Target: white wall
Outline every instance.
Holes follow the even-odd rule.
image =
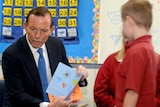
[[[94,102],[93,95],[93,89],[95,78],[97,74],[98,69],[87,69],[89,73],[89,75],[87,79],[88,81],[88,86],[86,87],[81,88],[83,96],[83,100],[80,102],[84,103],[87,103],[89,105],[86,107],[96,107]]]
[[[0,79],[3,79],[3,75],[1,65],[0,66]]]
[[[120,11],[121,7],[127,0],[101,0],[100,3],[100,14],[99,31],[99,42],[98,53],[98,61],[99,63],[103,63],[106,58],[107,57],[112,53],[120,49],[122,41],[121,43],[122,37],[121,39],[122,33],[121,35],[122,29],[121,15]],[[149,0],[153,6],[153,23],[151,29],[151,33],[153,36],[152,40],[154,48],[157,53],[160,53],[160,41],[159,37],[160,33],[160,19],[159,21],[160,13],[160,0]]]

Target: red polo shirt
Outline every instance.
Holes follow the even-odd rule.
[[[125,94],[127,90],[133,90],[139,94],[139,96],[136,107],[155,107],[155,85],[156,63],[156,59],[155,54],[151,41],[151,36],[149,35],[145,35],[129,43],[125,46],[126,52],[125,56],[117,72],[116,94],[116,99],[117,107],[122,107]]]

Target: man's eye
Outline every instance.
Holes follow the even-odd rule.
[[[30,28],[31,30],[35,30],[35,28]]]
[[[40,30],[45,33],[46,32],[48,31],[46,30]]]

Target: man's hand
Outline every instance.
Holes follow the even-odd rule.
[[[70,107],[71,104],[72,106],[72,101],[70,100],[65,100],[65,97],[59,97],[61,98],[56,98],[54,102],[50,103],[49,103],[48,107]]]
[[[82,81],[86,78],[88,77],[88,72],[84,66],[80,65],[78,66],[76,72],[77,70],[77,76],[81,74],[82,74],[82,76],[81,81]]]

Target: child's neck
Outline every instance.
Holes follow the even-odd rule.
[[[142,28],[138,27],[136,29],[135,27],[134,40],[142,36],[146,35],[150,35],[150,32],[146,30],[147,29],[140,27]]]

